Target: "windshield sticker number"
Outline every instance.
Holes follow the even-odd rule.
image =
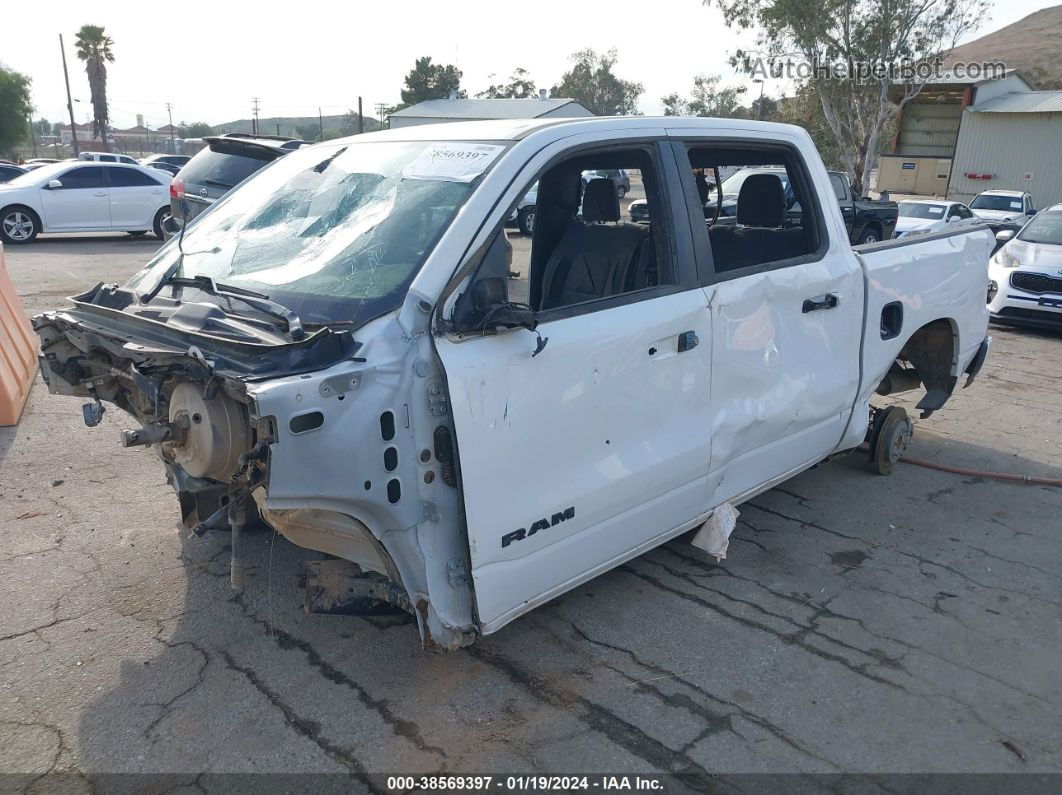
[[[940,207],[930,207],[928,209],[929,213],[934,214],[939,214],[943,213],[944,208]]]
[[[500,145],[455,143],[437,143],[429,146],[408,165],[404,169],[402,175],[406,179],[448,181],[469,183],[482,174],[504,148]]]
[[[1018,210],[1022,210],[1022,205],[1021,201],[1011,201],[1009,206],[1013,209]]]

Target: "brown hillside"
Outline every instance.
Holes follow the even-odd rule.
[[[1002,61],[1011,69],[1021,70],[1025,76],[1038,89],[1062,89],[1062,5],[1040,10],[1004,28],[956,48],[945,61],[945,65],[949,66],[958,61],[972,62],[991,61]]]

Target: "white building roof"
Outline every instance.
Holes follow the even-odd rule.
[[[526,99],[442,99],[425,101],[395,112],[389,115],[393,117],[408,117],[464,120],[537,118],[570,105],[579,110],[581,115],[590,113],[587,109],[575,100],[568,98],[551,98],[543,99],[537,97]]]
[[[987,101],[982,104],[973,106],[968,109],[974,112],[1018,113],[1047,113],[1062,112],[1062,91],[1034,91],[1012,93],[1006,94]]]

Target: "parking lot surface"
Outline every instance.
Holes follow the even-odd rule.
[[[444,655],[423,652],[412,621],[304,614],[297,582],[301,561],[317,556],[267,532],[247,537],[248,585],[241,597],[229,591],[226,533],[197,538],[177,529],[177,503],[152,450],[119,448],[118,432],[130,422],[114,407],[95,430],[82,425],[79,399],[54,397],[38,382],[20,426],[0,432],[0,771],[37,775],[65,770],[71,791],[90,787],[81,774],[142,772],[174,774],[191,788],[202,771],[369,774],[427,772],[787,772],[1048,772],[1062,767],[1062,490],[900,466],[891,477],[878,476],[856,455],[818,467],[743,505],[727,559],[717,564],[682,537],[567,594],[465,650]],[[994,328],[996,343],[978,382],[917,428],[911,455],[966,467],[1062,478],[1062,336]],[[41,240],[7,250],[8,268],[31,313],[50,308],[98,281],[122,281],[145,263],[157,242],[100,235]]]

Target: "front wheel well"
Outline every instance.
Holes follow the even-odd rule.
[[[27,212],[33,220],[38,233],[43,232],[43,227],[41,219],[37,212],[33,208],[23,204],[15,203],[0,207],[0,218],[10,210],[17,209]]]

